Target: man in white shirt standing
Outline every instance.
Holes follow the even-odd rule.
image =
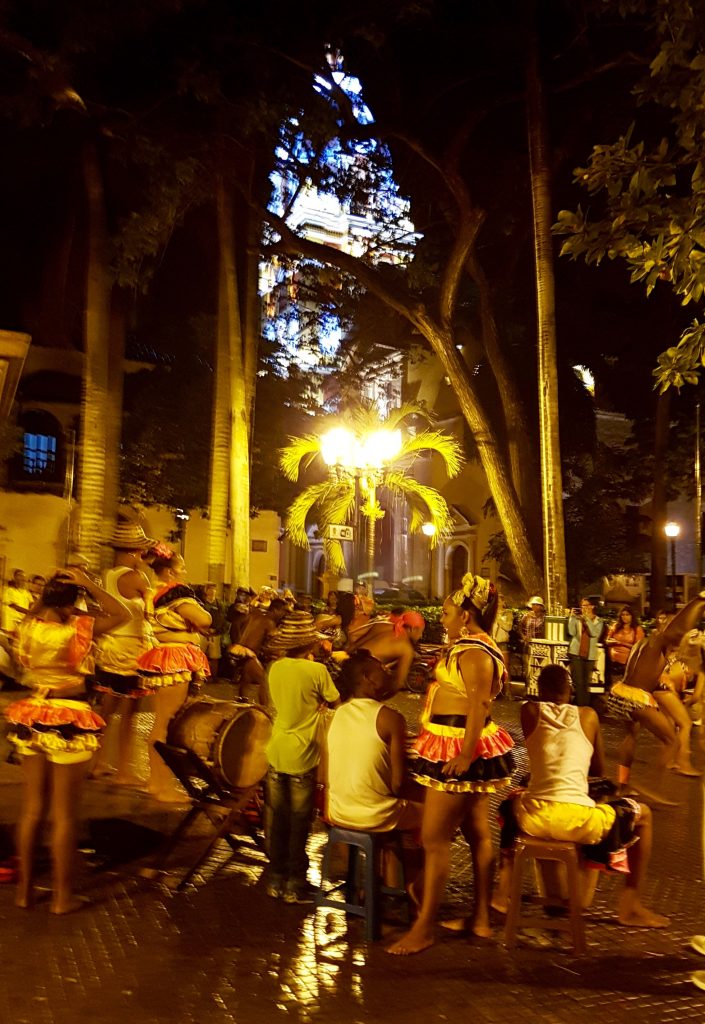
[[[24,618],[32,603],[32,596],[27,586],[26,574],[20,569],[15,569],[11,580],[4,590],[2,605],[2,630],[11,635],[15,635],[18,625]]]

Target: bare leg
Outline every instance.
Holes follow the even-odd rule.
[[[136,785],[142,782],[130,769],[133,750],[134,734],[134,720],[137,703],[135,699],[123,698],[121,702],[120,713],[120,723],[118,738],[117,774],[114,781],[121,785]]]
[[[498,875],[498,883],[493,897],[491,901],[491,907],[501,914],[507,914],[511,890],[511,882],[513,869],[514,857],[513,849],[500,850],[500,857]]]
[[[155,693],[153,707],[155,719],[149,739],[149,756],[150,770],[149,791],[155,798],[164,802],[184,803],[185,798],[179,794],[174,785],[175,780],[172,773],[153,746],[156,741],[164,742],[167,737],[167,730],[170,721],[181,707],[186,699],[188,691],[188,683],[183,682],[163,688]]]
[[[472,933],[480,937],[490,937],[492,933],[489,916],[494,862],[494,856],[488,816],[488,796],[484,794],[472,794],[467,797],[465,818],[461,824],[461,830],[470,848],[473,865],[474,903],[471,927]]]
[[[407,955],[420,952],[432,945],[434,940],[434,923],[449,874],[451,843],[464,814],[467,797],[429,789],[426,796],[422,829],[422,841],[425,854],[425,870],[422,902],[418,917],[412,929],[386,950],[395,955]]]
[[[669,765],[681,774],[694,777],[698,777],[702,774],[692,766],[690,752],[690,735],[692,728],[692,724],[689,714],[676,693],[670,690],[656,692],[654,696],[661,709],[671,718],[678,730],[676,747],[673,760]]]
[[[630,732],[624,739],[620,752],[620,766],[619,773],[620,789],[621,793],[628,792],[630,788],[627,784],[626,780],[633,755],[635,740],[638,731],[635,726],[646,728],[661,742],[660,752],[656,762],[659,767],[663,767],[668,761],[675,747],[677,739],[672,723],[668,716],[661,711],[653,708],[645,708],[634,712]],[[635,786],[642,798],[655,805],[668,806],[675,806],[674,801],[669,801],[659,795],[650,793],[640,785]],[[625,761],[627,766],[625,779],[624,770]]]
[[[120,698],[112,694],[104,693],[101,700],[100,712],[107,724],[105,737],[91,764],[89,773],[92,778],[101,778],[113,776],[114,771],[107,759],[107,748],[106,737],[119,704]]]
[[[76,821],[81,791],[87,768],[86,762],[72,765],[58,764],[50,764],[52,832],[51,843],[53,878],[53,898],[50,909],[54,914],[64,914],[79,908],[82,904],[73,894],[76,847]]]
[[[245,663],[242,669],[240,680],[240,696],[249,702],[254,703],[263,703],[263,695],[266,699],[266,692],[265,673],[263,667],[257,658],[250,658]]]
[[[19,862],[19,877],[15,903],[19,908],[30,908],[33,904],[33,876],[34,856],[38,829],[44,817],[47,800],[47,774],[48,763],[42,754],[22,757],[23,779],[24,784],[21,815],[17,830],[17,850]]]
[[[642,803],[641,808],[641,817],[636,830],[639,840],[628,848],[627,854],[630,872],[625,881],[625,886],[619,901],[618,918],[621,924],[632,927],[650,927],[661,928],[669,926],[670,920],[648,910],[641,902],[641,894],[651,853],[653,829],[651,810]]]

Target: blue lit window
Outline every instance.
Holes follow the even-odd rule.
[[[57,436],[24,432],[23,465],[24,472],[30,475],[52,475],[56,469],[57,447]]]

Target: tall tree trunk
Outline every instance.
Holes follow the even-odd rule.
[[[443,331],[418,309],[415,315],[416,323],[433,348],[453,386],[461,411],[473,434],[481,464],[502,525],[514,564],[522,584],[528,593],[541,593],[543,589],[543,576],[534,556],[521,506],[515,491],[505,458],[487,418],[468,379],[465,365],[458,356],[452,331]]]
[[[120,447],[122,423],[125,338],[125,315],[118,290],[114,288],[110,322],[110,329],[108,351],[108,403],[105,411],[106,427],[106,454],[105,465],[104,510],[106,518],[112,526],[120,498]],[[112,550],[104,546],[101,553],[101,569],[104,571],[112,566]]]
[[[650,607],[652,616],[660,609],[665,608],[665,586],[667,567],[667,542],[664,532],[667,510],[666,479],[666,457],[668,449],[670,418],[671,390],[658,395],[656,406],[654,449],[654,472],[651,517],[651,554]]]
[[[546,116],[539,64],[539,43],[536,31],[535,8],[529,30],[527,81],[527,107],[530,173],[533,213],[538,334],[538,375],[542,500],[544,539],[544,569],[547,607],[552,614],[560,614],[567,602],[567,573],[565,547],[559,419],[554,277],[551,226],[551,197]]]
[[[108,406],[108,358],[111,286],[107,258],[107,234],[103,180],[96,147],[88,143],[83,154],[83,174],[88,216],[88,241],[85,306],[85,343],[81,414],[81,439],[79,457],[79,540],[81,551],[95,572],[100,568],[101,546],[108,528],[104,507],[106,447],[106,410]]]
[[[467,271],[478,291],[483,346],[502,401],[502,409],[506,424],[509,467],[516,492],[528,521],[532,509],[538,510],[530,524],[536,535],[536,546],[538,551],[540,542],[539,497],[537,483],[538,478],[534,452],[522,401],[507,361],[501,347],[491,288],[483,267],[473,249],[466,262]]]

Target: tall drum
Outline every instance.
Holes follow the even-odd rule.
[[[268,712],[259,705],[201,697],[185,706],[170,722],[167,738],[168,745],[188,749],[204,761],[223,785],[231,789],[242,789],[256,785],[265,776],[268,766],[266,747],[271,735],[272,725]]]

